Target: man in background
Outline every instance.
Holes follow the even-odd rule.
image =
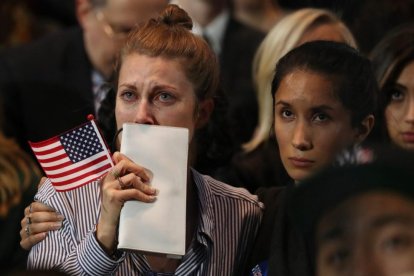
[[[101,89],[103,85],[111,79],[113,72],[115,58],[129,31],[138,23],[144,21],[158,13],[168,4],[168,0],[76,0],[75,6],[76,14],[80,27],[76,27],[52,34],[25,46],[4,50],[0,56],[0,93],[3,104],[4,130],[7,136],[14,137],[23,149],[30,152],[27,141],[39,141],[54,136],[85,122],[87,114],[95,114],[96,118],[102,101],[106,96],[108,89]],[[113,135],[114,129],[106,129],[104,135],[109,140]]]

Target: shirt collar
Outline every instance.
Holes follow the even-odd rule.
[[[200,210],[200,218],[196,237],[198,241],[206,246],[213,241],[212,235],[214,227],[212,195],[212,192],[209,186],[210,185],[206,185],[205,180],[202,175],[195,170],[191,169],[193,177],[194,182],[197,190],[199,206]]]
[[[219,14],[216,18],[205,27],[201,29],[201,26],[194,24],[193,32],[197,34],[207,36],[209,40],[210,45],[216,54],[216,55],[220,55],[222,48],[222,43],[225,33],[227,24],[230,18],[229,11],[225,10]]]

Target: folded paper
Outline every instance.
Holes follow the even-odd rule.
[[[186,205],[188,148],[189,144],[188,129],[184,128],[134,124],[124,124],[122,133],[121,152],[127,156],[136,163],[150,170],[153,175],[150,185],[158,189],[159,193],[155,202],[151,203],[145,203],[137,201],[129,201],[125,203],[120,216],[118,244],[119,249],[159,253],[169,255],[181,256],[185,254]]]

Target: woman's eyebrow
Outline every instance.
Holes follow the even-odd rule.
[[[292,106],[290,104],[282,100],[280,100],[276,102],[275,105],[275,106],[280,105],[288,107]]]
[[[320,111],[324,111],[335,110],[335,108],[331,106],[323,104],[324,105],[319,105],[311,108],[311,110],[315,112]]]
[[[408,226],[414,226],[414,218],[412,215],[406,214],[394,213],[396,214],[390,214],[384,215],[372,221],[370,225],[370,228],[378,228],[386,226],[392,224],[398,224]]]
[[[320,235],[318,235],[318,241],[317,239],[318,244],[324,245],[325,244],[331,242],[335,240],[338,240],[344,237],[346,232],[343,225],[336,225],[332,227],[331,227]]]

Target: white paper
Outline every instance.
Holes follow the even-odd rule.
[[[183,128],[136,124],[124,124],[122,133],[121,152],[138,164],[150,170],[153,174],[151,185],[160,191],[154,203],[145,203],[137,201],[127,201],[121,211],[119,227],[118,244],[119,249],[135,250],[172,255],[185,255],[186,203],[186,194],[188,147],[188,129]]]

